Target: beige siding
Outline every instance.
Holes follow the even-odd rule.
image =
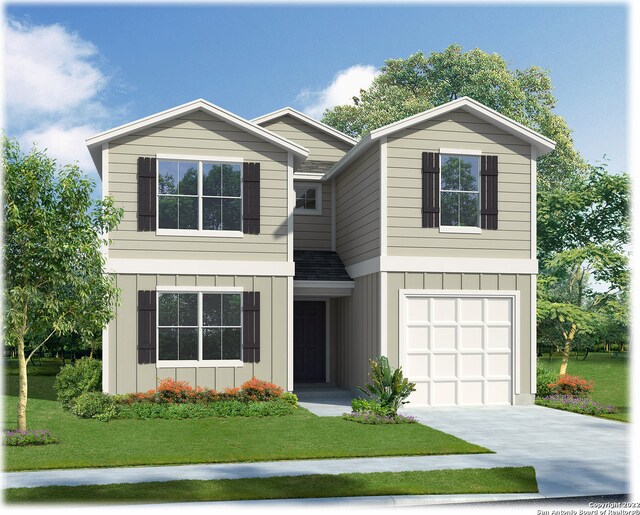
[[[399,256],[454,256],[467,257],[471,248],[474,257],[499,258],[529,258],[531,241],[530,226],[530,145],[492,125],[464,112],[453,112],[443,118],[435,119],[399,132],[388,138],[388,254]],[[498,155],[499,165],[498,194],[499,230],[484,231],[480,234],[462,234],[440,233],[438,229],[426,229],[421,227],[422,190],[421,181],[421,156],[424,151],[439,151],[440,148],[481,150],[484,154]]]
[[[304,147],[309,150],[308,160],[329,161],[333,161],[337,162],[345,153],[351,149],[353,145],[346,142],[288,115],[285,115],[260,124],[261,126],[294,142]]]
[[[379,325],[380,307],[379,296],[380,274],[371,274],[356,279],[352,296],[333,299],[331,305],[332,342],[331,357],[333,382],[340,386],[348,388],[365,385],[369,380],[369,359],[375,359],[379,354]]]
[[[270,381],[287,389],[287,277],[152,275],[116,275],[116,282],[122,293],[122,304],[116,308],[116,317],[109,325],[109,393],[126,393],[154,389],[157,381],[167,377],[187,381],[194,386],[204,386],[220,390],[230,387],[236,387],[253,377]],[[261,293],[260,333],[261,343],[261,361],[257,363],[247,363],[240,367],[213,367],[157,368],[155,364],[137,364],[137,290],[153,290],[158,286],[234,286]]]
[[[202,112],[195,112],[174,120],[170,120],[113,141],[109,145],[109,194],[114,197],[117,205],[125,209],[124,217],[117,230],[111,233],[112,244],[109,252],[110,258],[211,259],[281,261],[287,261],[287,153],[277,147],[231,125]],[[261,162],[261,227],[259,235],[246,235],[242,238],[223,238],[200,236],[159,236],[154,232],[137,232],[137,160],[138,156],[153,157],[157,154],[171,154],[210,157],[238,157],[250,162]]]
[[[336,249],[346,266],[375,257],[380,255],[380,150],[379,145],[374,145],[339,174],[336,180]]]
[[[302,214],[294,213],[294,249],[305,250],[331,250],[332,220],[331,191],[331,183],[315,183],[321,185],[322,203],[322,210],[321,215]]]
[[[439,290],[443,289],[464,290],[517,290],[520,296],[519,327],[518,369],[520,389],[521,394],[532,393],[530,388],[531,354],[531,347],[534,337],[531,326],[531,275],[501,274],[433,273],[411,273],[389,272],[387,276],[387,303],[388,307],[387,342],[388,356],[392,366],[398,366],[399,358],[399,289],[426,289]]]

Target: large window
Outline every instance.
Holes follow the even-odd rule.
[[[158,160],[158,228],[168,230],[223,231],[242,231],[242,167],[240,163],[227,162]]]
[[[440,226],[479,227],[479,183],[478,179],[479,165],[479,157],[475,156],[449,155],[441,154],[441,162],[440,169],[441,173],[440,204]]]
[[[158,360],[167,362],[238,360],[242,360],[241,293],[178,292],[158,292]]]

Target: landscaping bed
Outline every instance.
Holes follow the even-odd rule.
[[[56,399],[51,376],[33,376],[29,381],[28,421],[30,429],[49,429],[59,440],[55,445],[5,448],[5,469],[11,471],[68,468],[207,463],[384,456],[486,453],[491,451],[421,424],[368,425],[355,423],[336,417],[318,417],[301,408],[285,417],[243,417],[175,419],[115,419],[105,423],[94,419],[82,419],[63,409]],[[17,377],[8,376],[5,403],[5,427],[16,427]]]
[[[504,468],[443,470],[382,473],[356,473],[333,475],[311,475],[223,480],[190,480],[129,484],[92,485],[88,486],[61,486],[5,489],[5,500],[10,503],[30,502],[101,503],[148,503],[303,498],[397,495],[532,493],[538,492],[534,467],[506,467]]]

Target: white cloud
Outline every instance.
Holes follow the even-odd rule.
[[[5,86],[8,135],[17,138],[26,153],[34,144],[41,150],[47,149],[47,155],[56,159],[60,166],[77,163],[84,172],[97,180],[95,168],[86,147],[85,139],[99,132],[113,122],[114,111],[106,107],[100,97],[109,82],[109,78],[101,69],[97,61],[100,56],[96,46],[60,25],[34,25],[8,19],[5,26]]]
[[[23,151],[27,152],[35,145],[40,150],[45,150],[48,157],[56,159],[59,166],[70,164],[77,164],[83,171],[97,180],[97,175],[93,175],[94,165],[86,146],[85,140],[88,136],[98,133],[99,129],[90,125],[82,125],[70,127],[62,125],[49,125],[45,127],[26,131],[18,137],[19,142]]]
[[[305,105],[303,111],[310,116],[317,119],[321,118],[324,111],[329,108],[339,105],[351,103],[354,96],[359,96],[361,89],[367,89],[375,77],[381,72],[372,65],[355,65],[344,70],[339,71],[328,86],[320,91],[315,92],[306,90],[300,93],[298,97]]]
[[[26,116],[33,113],[65,113],[72,109],[96,103],[95,97],[106,85],[107,79],[93,62],[97,54],[97,49],[93,44],[68,31],[60,25],[38,26],[24,24],[10,19],[6,28],[6,52],[5,63],[6,97],[10,115]]]

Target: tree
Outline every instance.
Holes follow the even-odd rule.
[[[111,197],[95,202],[91,196],[94,185],[75,165],[68,165],[58,169],[55,161],[36,149],[25,155],[15,141],[5,137],[3,141],[3,162],[5,177],[4,218],[5,240],[5,335],[7,343],[17,349],[19,366],[19,397],[17,419],[18,430],[25,430],[27,426],[26,413],[28,394],[27,365],[37,350],[55,335],[78,334],[80,338],[89,339],[104,327],[113,316],[118,291],[110,277],[104,274],[105,259],[102,251],[107,242],[103,235],[116,227],[122,216],[122,209],[116,208]],[[35,340],[35,344],[25,352],[25,342]]]

